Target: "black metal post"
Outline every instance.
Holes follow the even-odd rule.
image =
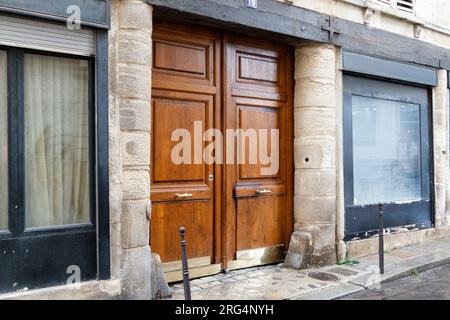
[[[384,274],[384,205],[380,202],[378,206],[379,210],[379,264],[380,274]]]
[[[185,300],[191,300],[191,295],[190,284],[189,273],[187,257],[186,245],[185,234],[186,231],[184,227],[180,227],[179,230],[181,246],[182,260],[182,269],[183,281]]]

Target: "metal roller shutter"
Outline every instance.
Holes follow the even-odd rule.
[[[63,24],[58,24],[35,19],[25,18],[10,15],[0,14],[0,45],[12,46],[17,47],[64,53],[88,56],[95,55],[95,33],[92,29],[84,28],[77,30],[72,30],[68,28]]]

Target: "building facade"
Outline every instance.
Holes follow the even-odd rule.
[[[0,0],[0,137],[2,148],[0,173],[0,298],[148,299],[167,294],[167,283],[181,279],[178,227],[185,226],[191,276],[199,277],[229,270],[282,261],[292,268],[326,265],[377,252],[378,204],[385,206],[386,250],[450,235],[449,126],[450,6],[438,0],[323,0],[319,1],[231,0],[108,0],[62,1]]]

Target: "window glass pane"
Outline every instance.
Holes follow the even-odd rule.
[[[0,230],[4,230],[8,229],[8,160],[7,137],[7,56],[6,52],[0,50],[0,149],[1,147],[0,154]]]
[[[24,63],[25,77],[24,97],[25,96],[25,198],[26,228],[56,226],[89,222],[89,144],[88,135],[89,131],[88,118],[88,61],[65,58],[26,54]]]
[[[358,205],[371,204],[382,202],[395,202],[421,199],[420,114],[420,105],[358,96],[352,97],[353,128],[354,204]]]

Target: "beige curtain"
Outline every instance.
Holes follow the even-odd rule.
[[[89,222],[89,193],[88,96],[88,61],[65,58],[30,54],[26,54],[24,66],[25,74],[25,179],[25,202],[26,228],[43,227],[85,223]]]
[[[6,230],[8,226],[8,167],[7,128],[7,55],[5,51],[0,51],[0,149],[0,220],[0,230]]]

